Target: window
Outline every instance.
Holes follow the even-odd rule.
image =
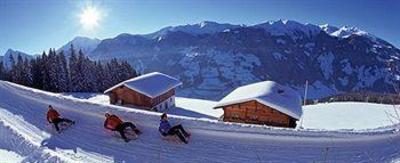
[[[278,89],[277,92],[278,94],[283,95],[285,91],[282,89]]]
[[[258,116],[256,115],[251,115],[250,119],[255,120],[259,119],[258,118]]]

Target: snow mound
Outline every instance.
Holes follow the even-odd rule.
[[[106,90],[104,93],[107,93],[118,87],[123,86],[127,87],[128,88],[141,93],[149,97],[153,98],[158,96],[182,84],[181,82],[174,78],[165,74],[164,74],[157,72],[153,72],[147,74],[124,81]]]
[[[263,81],[265,82],[260,82],[240,87],[234,90],[215,105],[215,108],[217,108],[228,105],[250,101],[255,100],[267,106],[277,109],[277,110],[299,120],[302,114],[301,102],[301,98],[299,94],[291,88],[284,86],[272,81]]]

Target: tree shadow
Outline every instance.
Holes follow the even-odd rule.
[[[65,96],[69,96],[80,99],[89,99],[91,98],[100,95],[97,93],[76,93],[70,92],[72,93],[61,93],[61,95]]]
[[[191,117],[200,118],[216,119],[218,118],[215,118],[215,117],[200,113],[189,110],[187,110],[183,108],[179,107],[175,107],[175,108],[170,109],[166,112],[169,114],[174,115],[178,115]]]

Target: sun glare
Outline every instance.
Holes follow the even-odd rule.
[[[80,22],[83,28],[87,30],[92,30],[96,27],[99,26],[99,22],[101,18],[101,16],[100,12],[96,7],[92,6],[87,6],[87,7],[83,9],[81,13],[79,14]]]

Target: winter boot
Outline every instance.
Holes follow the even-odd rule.
[[[139,135],[143,133],[139,130],[137,129],[134,129],[135,134]]]
[[[185,133],[184,135],[186,138],[191,137],[191,134],[189,133]]]

